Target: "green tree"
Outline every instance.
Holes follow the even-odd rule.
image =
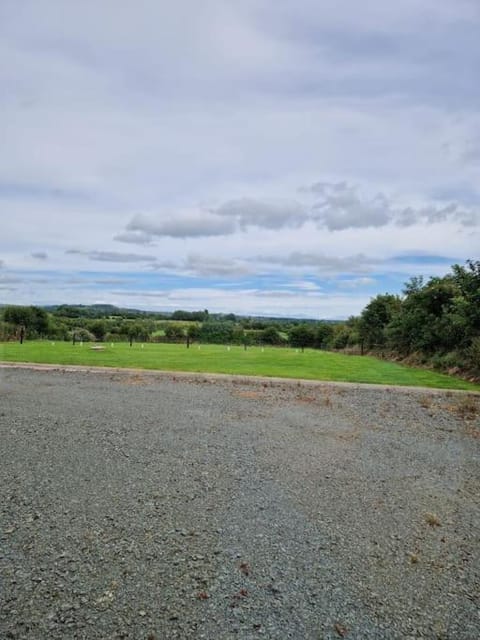
[[[48,337],[52,339],[63,340],[68,340],[68,325],[59,318],[54,316],[50,316],[48,320],[48,326],[47,333]]]
[[[99,341],[103,341],[108,330],[108,326],[105,320],[99,319],[89,323],[89,331],[94,334],[95,338]]]
[[[269,326],[261,331],[261,339],[262,343],[272,345],[281,345],[284,341],[281,335],[275,326]]]
[[[425,284],[420,280],[410,280],[405,289],[406,295],[400,306],[399,311],[392,319],[386,331],[390,343],[394,348],[402,353],[422,352],[426,354],[450,350],[462,342],[463,329],[457,313],[458,307],[458,289],[450,275],[443,278],[432,278]]]
[[[42,308],[34,306],[7,306],[4,310],[4,320],[16,327],[22,337],[26,333],[32,337],[41,337],[47,335],[49,324],[49,314]]]
[[[200,325],[197,323],[193,323],[188,326],[187,330],[187,334],[191,341],[198,340],[200,336]]]
[[[95,341],[95,335],[84,327],[75,327],[69,332],[68,336],[72,341],[74,345],[77,342],[90,342]]]
[[[455,302],[456,310],[459,317],[464,324],[466,341],[475,337],[480,336],[480,261],[467,260],[467,268],[459,265],[453,265],[453,280],[458,289],[459,295]]]
[[[203,323],[200,332],[200,339],[202,342],[209,343],[226,344],[233,341],[234,329],[234,323],[226,321],[219,321],[209,320]]]
[[[334,349],[344,349],[348,346],[349,342],[350,335],[350,331],[345,323],[341,323],[334,326],[333,332],[331,340],[331,344]]]
[[[329,323],[324,322],[318,324],[315,329],[315,346],[321,349],[330,346],[334,331],[333,325]]]
[[[382,348],[386,345],[387,339],[387,327],[391,322],[394,317],[399,311],[401,306],[401,302],[398,296],[387,294],[379,295],[372,299],[362,312],[360,318],[358,325],[358,332],[360,340],[363,341],[367,348]]]
[[[292,328],[289,333],[289,341],[292,347],[300,347],[303,353],[305,347],[313,347],[315,344],[315,331],[313,327],[309,325],[305,324],[300,324]]]
[[[129,341],[129,345],[132,346],[134,340],[139,339],[145,336],[144,328],[140,322],[132,322],[128,324],[126,332]]]
[[[184,340],[186,335],[185,329],[183,325],[176,323],[169,323],[165,329],[165,335],[168,340],[172,342],[180,342]]]

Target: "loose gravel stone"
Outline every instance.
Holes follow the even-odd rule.
[[[386,639],[423,638],[470,640],[480,637],[479,499],[480,397],[474,394],[207,376],[168,375],[149,372],[90,372],[4,368],[0,374],[0,638],[30,639],[255,639]]]

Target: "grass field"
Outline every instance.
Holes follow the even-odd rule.
[[[188,350],[184,345],[168,344],[135,344],[131,347],[122,343],[100,345],[105,349],[94,351],[90,343],[72,345],[65,342],[31,341],[23,344],[15,343],[0,343],[0,361],[123,367],[164,370],[279,377],[333,381],[419,386],[480,391],[480,386],[449,376],[422,369],[411,368],[366,356],[353,356],[307,349],[304,353],[291,348],[251,347],[246,351],[241,346],[193,345]]]

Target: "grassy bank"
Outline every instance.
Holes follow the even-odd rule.
[[[319,380],[418,386],[472,390],[480,390],[479,386],[457,378],[422,369],[412,368],[366,356],[352,356],[314,350],[301,351],[293,349],[249,347],[247,351],[237,346],[228,347],[216,345],[192,345],[188,350],[184,345],[170,344],[135,344],[131,347],[127,344],[103,344],[101,350],[94,350],[89,343],[73,345],[65,342],[31,341],[23,344],[15,343],[0,343],[0,360],[11,362],[88,365],[184,371],[298,378]]]

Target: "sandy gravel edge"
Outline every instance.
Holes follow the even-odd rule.
[[[455,394],[480,395],[480,391],[469,390],[447,389],[429,387],[398,385],[386,385],[370,383],[357,383],[338,381],[312,380],[308,379],[258,376],[250,376],[235,374],[209,373],[119,367],[105,367],[95,366],[10,362],[0,361],[0,369],[25,369],[37,371],[54,371],[92,373],[110,373],[130,375],[139,374],[161,378],[181,378],[185,380],[216,381],[236,381],[248,384],[263,384],[267,383],[271,385],[283,384],[330,387],[334,388],[367,389],[385,389],[408,393],[416,392],[423,394],[427,392],[434,394],[454,393]]]

